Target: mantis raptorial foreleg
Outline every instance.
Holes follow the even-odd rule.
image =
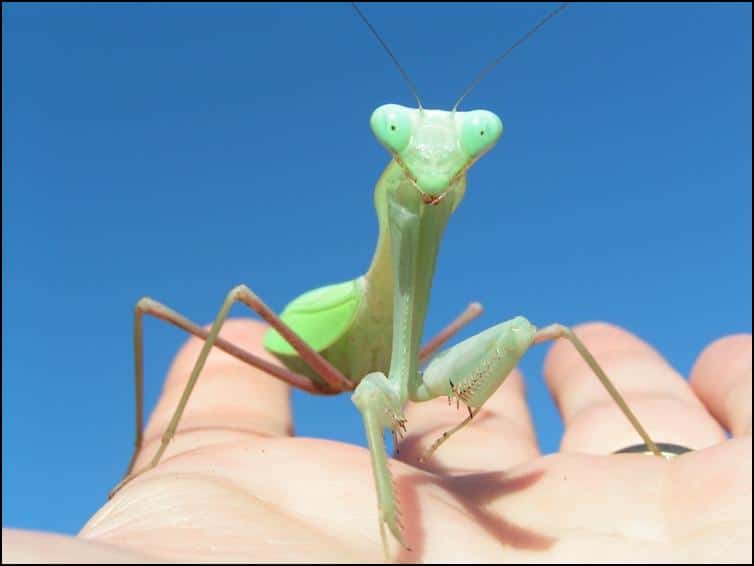
[[[424,460],[461,428],[470,422],[486,401],[502,384],[531,345],[564,337],[570,341],[603,385],[647,446],[655,455],[662,456],[661,452],[649,436],[601,367],[579,338],[568,328],[560,324],[553,324],[537,331],[524,317],[518,317],[487,330],[439,354],[429,365],[423,375],[422,385],[417,389],[416,401],[422,401],[441,396],[454,397],[467,405],[470,415],[461,423],[441,436],[421,457],[420,461]]]
[[[392,477],[389,468],[383,434],[385,427],[396,433],[405,430],[405,424],[399,390],[394,382],[390,382],[384,374],[377,372],[364,376],[351,398],[362,415],[370,452],[378,499],[379,523],[384,549],[387,545],[383,525],[387,525],[393,535],[405,547],[400,519],[400,511],[396,497]]]

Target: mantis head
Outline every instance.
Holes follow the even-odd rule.
[[[408,178],[421,194],[423,201],[428,204],[437,204],[472,164],[495,144],[503,130],[502,122],[495,114],[482,110],[463,112],[456,111],[461,102],[485,76],[516,48],[532,36],[547,22],[566,8],[568,4],[563,4],[553,10],[502,54],[483,69],[466,89],[450,111],[427,110],[423,108],[416,88],[388,46],[356,4],[352,3],[355,10],[388,54],[406,81],[418,103],[418,110],[394,104],[383,105],[375,110],[370,121],[373,132],[381,143],[389,150]]]
[[[476,110],[468,112],[416,109],[388,103],[376,109],[371,116],[370,123],[373,132],[377,138],[388,150],[420,193],[424,201],[429,204],[439,202],[445,194],[476,160],[492,148],[501,136],[503,129],[502,121],[494,113],[484,110]]]

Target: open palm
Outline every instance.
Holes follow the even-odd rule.
[[[462,417],[442,400],[407,407],[409,434],[401,443],[399,459],[391,462],[409,549],[393,548],[398,562],[580,562],[752,562],[751,335],[736,335],[717,341],[703,352],[693,369],[689,385],[651,347],[629,333],[607,324],[588,324],[576,330],[607,371],[654,439],[688,446],[696,450],[670,461],[645,455],[606,455],[640,440],[568,343],[559,340],[548,354],[544,372],[566,425],[560,453],[542,456],[538,450],[520,376],[514,373],[473,421],[423,465],[418,465],[418,454]],[[18,559],[68,556],[67,561],[143,561],[344,562],[383,561],[369,452],[364,448],[330,441],[294,437],[288,387],[218,351],[213,352],[192,396],[178,432],[158,467],[129,483],[94,515],[75,540],[13,531],[4,532],[4,548]],[[144,466],[155,452],[201,344],[193,338],[177,357],[149,426],[136,469]],[[236,320],[228,322],[222,335],[260,353],[263,324]]]

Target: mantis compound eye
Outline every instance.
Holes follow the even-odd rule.
[[[461,116],[462,122],[460,143],[465,153],[471,157],[477,157],[491,148],[497,141],[501,135],[503,130],[503,125],[500,119],[494,114],[490,112],[481,110],[464,113]]]
[[[408,109],[398,105],[388,104],[377,108],[373,113],[370,120],[370,125],[374,134],[381,143],[395,153],[399,153],[407,147],[411,138],[413,127],[411,118]]]

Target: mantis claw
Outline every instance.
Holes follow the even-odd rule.
[[[401,514],[392,475],[389,468],[383,433],[385,428],[390,429],[397,451],[397,438],[406,428],[406,420],[402,414],[400,398],[392,385],[384,374],[376,372],[367,375],[358,385],[352,397],[354,403],[360,411],[364,422],[377,491],[380,524],[387,527],[395,538],[404,548],[408,548],[404,542],[402,533],[403,525],[400,519]],[[387,557],[387,543],[383,536],[383,541]]]

